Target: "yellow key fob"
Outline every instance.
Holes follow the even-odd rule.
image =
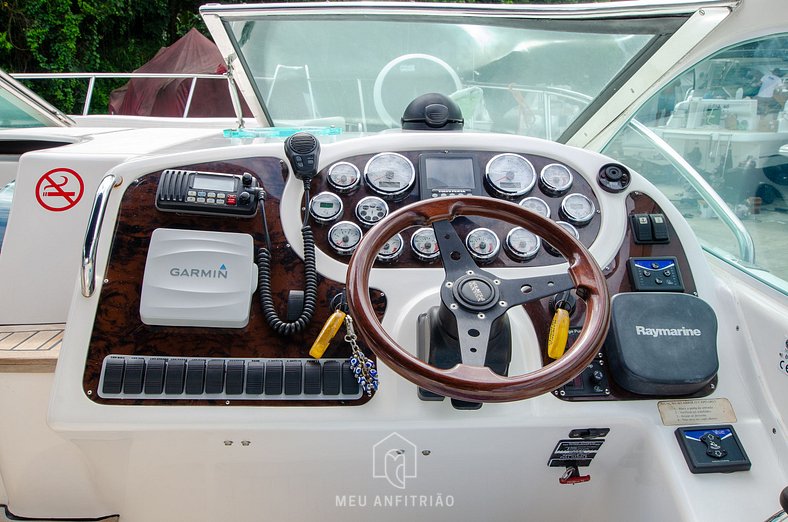
[[[548,340],[548,348],[547,346],[548,356],[552,359],[559,359],[563,355],[566,348],[570,323],[569,312],[562,308],[557,308],[551,324]]]
[[[327,349],[331,341],[336,335],[339,329],[345,320],[346,314],[338,309],[327,320],[313,344],[308,354],[313,358],[318,359],[322,357]]]

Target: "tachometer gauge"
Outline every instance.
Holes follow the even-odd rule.
[[[439,248],[433,228],[429,227],[424,227],[415,231],[411,237],[411,247],[414,253],[419,260],[428,262],[437,259],[440,254]]]
[[[365,181],[371,190],[385,197],[395,198],[409,192],[415,180],[415,169],[411,161],[399,154],[389,152],[376,155],[367,162],[364,172]]]
[[[398,259],[402,252],[403,248],[403,237],[398,233],[387,241],[380,249],[377,255],[377,260],[382,262],[389,263]]]
[[[545,166],[542,170],[540,176],[540,186],[545,193],[553,197],[562,195],[571,187],[573,180],[573,176],[569,169],[563,165],[554,163]]]
[[[329,185],[341,193],[347,193],[358,187],[360,180],[360,172],[356,166],[347,162],[339,162],[334,164],[329,168],[328,175],[328,181]]]
[[[516,154],[506,153],[495,156],[488,162],[485,172],[485,178],[492,192],[500,197],[512,198],[525,195],[534,187],[536,180],[535,168],[526,158]]]
[[[595,207],[592,201],[587,197],[578,193],[572,193],[564,198],[561,204],[561,216],[571,223],[578,226],[583,226],[589,223],[595,215]]]
[[[371,227],[386,216],[388,214],[389,210],[388,206],[385,201],[378,197],[374,196],[369,196],[360,200],[357,204],[355,210],[355,214],[357,218],[364,226]]]
[[[546,202],[540,198],[536,197],[528,197],[523,199],[519,203],[519,205],[539,214],[546,218],[550,217],[551,212],[550,208]]]
[[[580,239],[579,233],[575,227],[571,224],[567,222],[563,221],[556,221],[556,224],[563,228],[577,239]],[[561,256],[560,252],[551,245],[545,241],[545,249],[551,254],[555,256]]]
[[[341,199],[335,194],[331,192],[325,191],[316,195],[311,199],[309,208],[310,214],[318,223],[328,223],[334,221],[342,214],[343,206]]]
[[[355,248],[359,243],[363,234],[360,227],[354,223],[349,221],[342,221],[332,226],[328,233],[329,242],[337,253],[343,255],[351,255]]]
[[[535,257],[539,252],[541,245],[541,239],[531,232],[521,227],[515,227],[506,235],[504,247],[507,253],[511,258],[517,261],[527,261]]]
[[[485,228],[476,228],[470,232],[466,238],[466,247],[474,259],[479,262],[486,263],[492,261],[498,255],[500,248],[500,241],[498,237],[492,230]]]

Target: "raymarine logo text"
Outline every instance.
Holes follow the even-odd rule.
[[[639,325],[635,325],[636,335],[655,337],[667,336],[676,337],[688,337],[701,336],[702,334],[701,329],[693,329],[684,327],[676,328],[649,328]]]

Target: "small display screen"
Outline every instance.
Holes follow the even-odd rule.
[[[201,190],[208,190],[228,192],[234,192],[235,186],[235,178],[228,176],[216,176],[196,174],[194,177],[192,189]]]
[[[442,157],[426,157],[424,161],[426,176],[427,189],[456,188],[467,189],[471,189],[475,188],[475,180],[473,164],[473,159],[469,157],[458,158]]]
[[[320,202],[319,204],[319,208],[333,208],[334,206],[335,205],[331,202]]]

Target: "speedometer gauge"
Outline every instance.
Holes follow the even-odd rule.
[[[355,210],[356,216],[362,224],[367,227],[371,227],[385,217],[389,211],[388,205],[381,198],[374,196],[369,196],[360,200],[357,204]]]
[[[398,233],[387,241],[380,249],[377,255],[377,260],[383,262],[389,263],[394,261],[401,255],[403,248],[403,237]]]
[[[550,217],[551,212],[550,208],[546,202],[540,198],[536,197],[529,197],[522,199],[519,203],[519,205],[530,210],[539,214],[546,218]]]
[[[337,253],[343,255],[351,255],[354,250],[359,243],[363,234],[360,227],[354,223],[349,221],[342,221],[332,226],[328,233],[329,242]]]
[[[319,223],[325,224],[335,220],[341,215],[343,208],[341,199],[334,193],[326,191],[313,196],[310,202],[309,212],[314,219]]]
[[[554,163],[545,166],[542,170],[540,176],[540,186],[545,193],[554,197],[562,195],[571,187],[573,180],[573,176],[570,170],[564,165]]]
[[[360,174],[358,168],[353,164],[346,162],[339,162],[334,164],[329,168],[328,175],[328,184],[341,193],[346,193],[351,191],[359,185],[360,179]]]
[[[476,228],[470,232],[466,238],[466,247],[474,259],[479,262],[486,263],[492,261],[498,255],[500,248],[500,241],[498,237],[492,230],[485,228]]]
[[[526,261],[535,257],[539,252],[541,245],[541,239],[531,232],[521,227],[515,227],[507,235],[505,241],[505,250],[510,257],[517,261]]]
[[[419,260],[427,262],[432,261],[438,258],[440,253],[435,234],[433,228],[429,227],[424,227],[415,231],[411,237],[411,247]]]
[[[411,161],[399,154],[388,152],[376,155],[367,162],[364,172],[365,181],[371,190],[385,197],[396,197],[407,193],[413,186],[415,179],[415,169]]]
[[[516,154],[506,153],[493,157],[486,166],[485,177],[489,187],[494,194],[502,197],[511,198],[525,195],[534,187],[536,180],[535,168],[526,158]]]
[[[579,226],[583,226],[589,223],[593,218],[595,211],[595,207],[592,201],[587,197],[578,193],[572,193],[564,198],[561,204],[560,213],[566,220],[575,225]]]

